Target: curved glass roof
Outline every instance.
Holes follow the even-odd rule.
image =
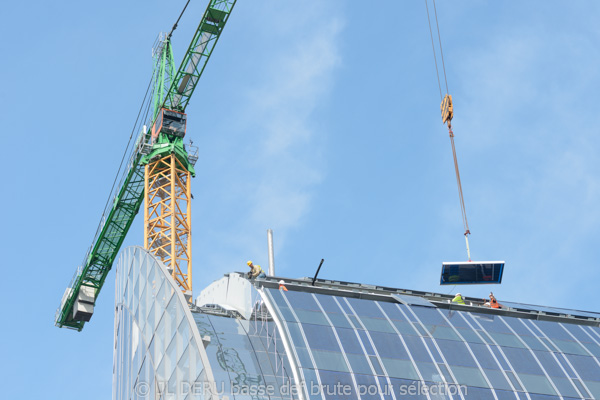
[[[155,399],[252,400],[288,400],[513,399],[541,400],[600,399],[600,329],[594,313],[576,318],[571,314],[546,315],[545,311],[528,310],[527,305],[508,303],[509,311],[452,305],[444,296],[364,285],[321,282],[314,287],[301,280],[289,280],[285,289],[279,289],[278,278],[252,281],[249,298],[227,304],[210,303],[193,306],[191,310],[164,267],[141,248],[126,250],[118,273],[115,348],[115,399],[141,398],[138,386],[147,380],[149,391]],[[189,391],[190,385],[215,384],[214,391]],[[236,274],[236,279],[247,287],[249,283]]]

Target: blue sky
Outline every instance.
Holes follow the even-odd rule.
[[[267,266],[266,229],[274,229],[276,270],[283,276],[312,276],[321,258],[325,258],[321,277],[448,293],[451,288],[438,286],[441,262],[466,259],[449,139],[439,116],[439,97],[424,2],[397,2],[239,0],[188,109],[188,135],[201,148],[193,190],[194,293],[231,270],[244,270],[247,258]],[[108,2],[14,2],[4,5],[0,23],[3,80],[0,99],[5,168],[1,204],[5,214],[2,235],[4,276],[0,283],[3,314],[0,376],[4,397],[107,399],[111,393],[113,330],[114,274],[109,275],[92,320],[81,333],[54,328],[53,317],[64,289],[91,242],[151,72],[151,47],[158,32],[170,29],[185,1]],[[597,106],[600,27],[600,3],[593,1],[546,2],[438,1],[438,10],[448,82],[455,106],[454,130],[469,223],[473,259],[507,261],[503,284],[492,288],[500,300],[598,310],[600,198],[600,141]],[[193,0],[173,38],[177,63],[181,59],[207,2]],[[138,246],[142,241],[141,219],[137,219],[125,243]],[[462,294],[485,297],[490,287],[462,287]]]

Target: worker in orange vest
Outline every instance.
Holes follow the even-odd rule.
[[[284,280],[280,280],[279,283],[279,289],[284,291],[288,291],[288,290],[285,285],[285,281]]]
[[[498,309],[502,308],[502,306],[497,300],[492,292],[490,292],[490,300],[483,305],[492,308]]]

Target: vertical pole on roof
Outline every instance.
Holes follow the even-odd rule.
[[[267,232],[268,240],[268,253],[269,265],[268,269],[269,273],[268,275],[271,276],[275,276],[274,257],[273,235],[273,230],[268,228]]]

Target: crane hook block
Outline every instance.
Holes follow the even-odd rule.
[[[448,94],[447,93],[441,103],[441,107],[440,105],[442,118],[443,123],[450,123],[453,117],[453,111],[452,96]]]

